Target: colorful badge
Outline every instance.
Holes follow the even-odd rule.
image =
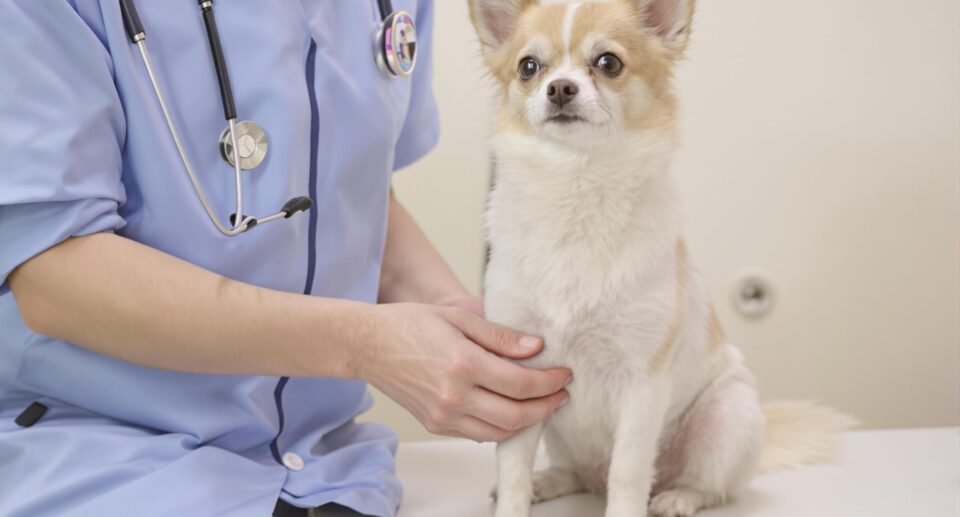
[[[416,60],[416,30],[414,22],[411,16],[405,12],[399,11],[392,17],[392,22],[386,29],[384,40],[388,63],[391,69],[398,75],[409,75],[413,70]]]

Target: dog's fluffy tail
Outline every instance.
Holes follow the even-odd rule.
[[[763,410],[766,421],[765,442],[761,460],[758,468],[761,473],[792,468],[802,465],[829,462],[835,459],[839,451],[841,433],[857,424],[856,420],[827,407],[821,406],[809,401],[784,401],[764,404]]]

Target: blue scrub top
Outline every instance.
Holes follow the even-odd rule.
[[[258,121],[271,138],[266,161],[244,175],[246,212],[258,215],[274,213],[288,198],[307,194],[315,201],[313,210],[289,220],[272,223],[235,238],[222,237],[209,222],[183,170],[135,46],[126,38],[116,0],[5,0],[0,3],[0,275],[0,515],[270,515],[278,497],[303,508],[336,502],[373,516],[394,516],[403,492],[394,472],[395,435],[382,425],[354,423],[354,417],[372,405],[365,383],[334,379],[197,375],[137,367],[28,330],[5,281],[13,268],[70,237],[112,231],[228,277],[273,289],[375,303],[384,244],[391,173],[423,156],[437,141],[438,121],[430,86],[432,2],[423,0],[394,0],[395,7],[413,13],[418,24],[418,65],[411,79],[390,79],[376,67],[372,42],[380,17],[375,0],[236,0],[216,2],[215,8],[240,118]],[[223,218],[233,211],[233,174],[218,154],[217,140],[225,125],[209,48],[196,0],[142,1],[137,2],[159,78],[190,156],[218,214]],[[33,427],[17,427],[14,418],[35,400],[50,408]],[[284,468],[281,457],[293,452],[305,461],[301,470]]]

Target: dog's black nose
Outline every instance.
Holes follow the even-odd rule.
[[[553,81],[548,85],[547,94],[549,100],[553,103],[559,106],[562,106],[569,102],[575,97],[578,92],[576,84],[569,80],[563,79],[560,79]]]

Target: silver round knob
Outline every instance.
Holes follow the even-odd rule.
[[[264,130],[253,121],[246,120],[237,123],[235,126],[240,166],[242,170],[249,170],[258,166],[265,158],[269,145],[269,140]],[[220,136],[220,148],[221,156],[227,164],[233,167],[233,148],[228,126]]]
[[[733,304],[741,314],[749,318],[757,318],[765,316],[770,310],[773,304],[774,296],[772,284],[765,274],[755,271],[745,271],[740,274],[734,285],[733,294]]]

